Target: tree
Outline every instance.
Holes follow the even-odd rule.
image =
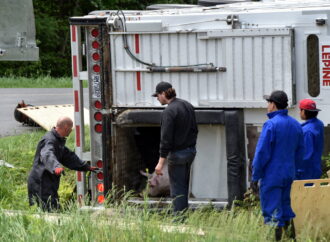
[[[94,10],[108,9],[115,10],[119,9],[126,10],[135,10],[144,9],[149,5],[159,3],[179,3],[194,4],[197,0],[122,0],[33,0],[34,8],[36,28],[36,36],[37,46],[39,47],[40,59],[38,62],[0,62],[0,67],[3,75],[27,76],[32,77],[42,75],[48,75],[56,77],[63,76],[71,76],[71,61],[70,42],[69,17],[74,16],[80,16],[85,15]]]

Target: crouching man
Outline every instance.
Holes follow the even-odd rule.
[[[28,189],[29,203],[31,206],[36,202],[43,210],[48,211],[55,209],[60,209],[58,192],[60,181],[60,177],[64,170],[63,166],[73,170],[82,171],[93,171],[97,168],[91,166],[79,159],[79,157],[65,146],[66,138],[72,131],[73,123],[71,119],[67,117],[62,117],[58,119],[56,126],[52,130],[45,134],[38,144],[34,160],[34,163],[28,179]]]

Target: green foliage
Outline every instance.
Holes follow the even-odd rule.
[[[323,156],[322,159],[322,174],[321,178],[327,178],[329,177],[327,173],[329,170],[330,172],[330,152],[327,156]]]
[[[36,62],[0,62],[0,69],[3,76],[9,76],[13,75],[17,76],[34,77],[41,75],[56,77],[71,76],[71,59],[69,21],[69,17],[86,15],[90,12],[95,10],[110,9],[118,10],[120,9],[124,10],[128,9],[133,10],[145,9],[146,6],[157,3],[187,3],[192,4],[197,2],[197,0],[124,0],[73,0],[69,1],[59,0],[33,0],[36,29],[36,40],[40,55],[40,61]]]
[[[10,137],[0,138],[0,160],[3,160],[15,166],[15,168],[0,167],[0,199],[1,207],[9,208],[14,209],[28,209],[27,190],[27,179],[28,173],[32,165],[34,154],[34,150],[38,141],[44,132],[32,132],[32,133],[15,136]]]
[[[48,76],[41,76],[33,78],[19,77],[10,76],[8,77],[0,77],[0,88],[18,88],[16,87],[23,88],[72,88],[72,81],[70,77],[55,78]],[[84,87],[87,87],[87,81],[83,82]]]

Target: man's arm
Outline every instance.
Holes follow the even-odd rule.
[[[160,150],[160,157],[162,158],[166,158],[168,154],[172,149],[174,140],[174,124],[175,118],[173,113],[168,110],[164,110],[162,117],[161,126],[161,131]]]
[[[162,169],[163,169],[164,164],[166,160],[166,158],[164,158],[160,157],[157,165],[155,168],[155,171],[157,175],[163,175]]]
[[[266,165],[270,160],[272,152],[273,134],[273,127],[271,123],[270,122],[266,122],[263,127],[262,132],[259,138],[253,162],[252,169],[252,181],[257,181],[263,177],[264,168]]]
[[[295,176],[296,179],[300,179],[301,173],[305,170],[303,170],[305,159],[304,161],[305,153],[305,141],[304,136],[302,130],[301,131],[299,134],[298,142],[298,146],[295,153],[295,162],[296,172]]]
[[[155,168],[155,171],[157,175],[163,175],[162,170],[166,159],[168,154],[172,149],[174,140],[174,123],[175,119],[174,117],[175,115],[169,110],[164,110],[163,114],[162,115],[161,126],[161,130],[160,151],[160,155],[158,163]]]
[[[91,169],[90,165],[86,162],[82,161],[75,153],[71,151],[66,147],[64,147],[63,161],[62,164],[70,169],[80,171],[87,171],[91,170]]]

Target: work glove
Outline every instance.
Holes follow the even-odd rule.
[[[96,173],[99,169],[98,167],[90,166],[89,169],[89,171]]]
[[[58,176],[62,174],[60,173],[64,173],[64,168],[55,168],[54,173]]]
[[[259,194],[259,190],[258,181],[251,181],[250,186],[251,190],[252,188],[253,193],[258,194]]]

